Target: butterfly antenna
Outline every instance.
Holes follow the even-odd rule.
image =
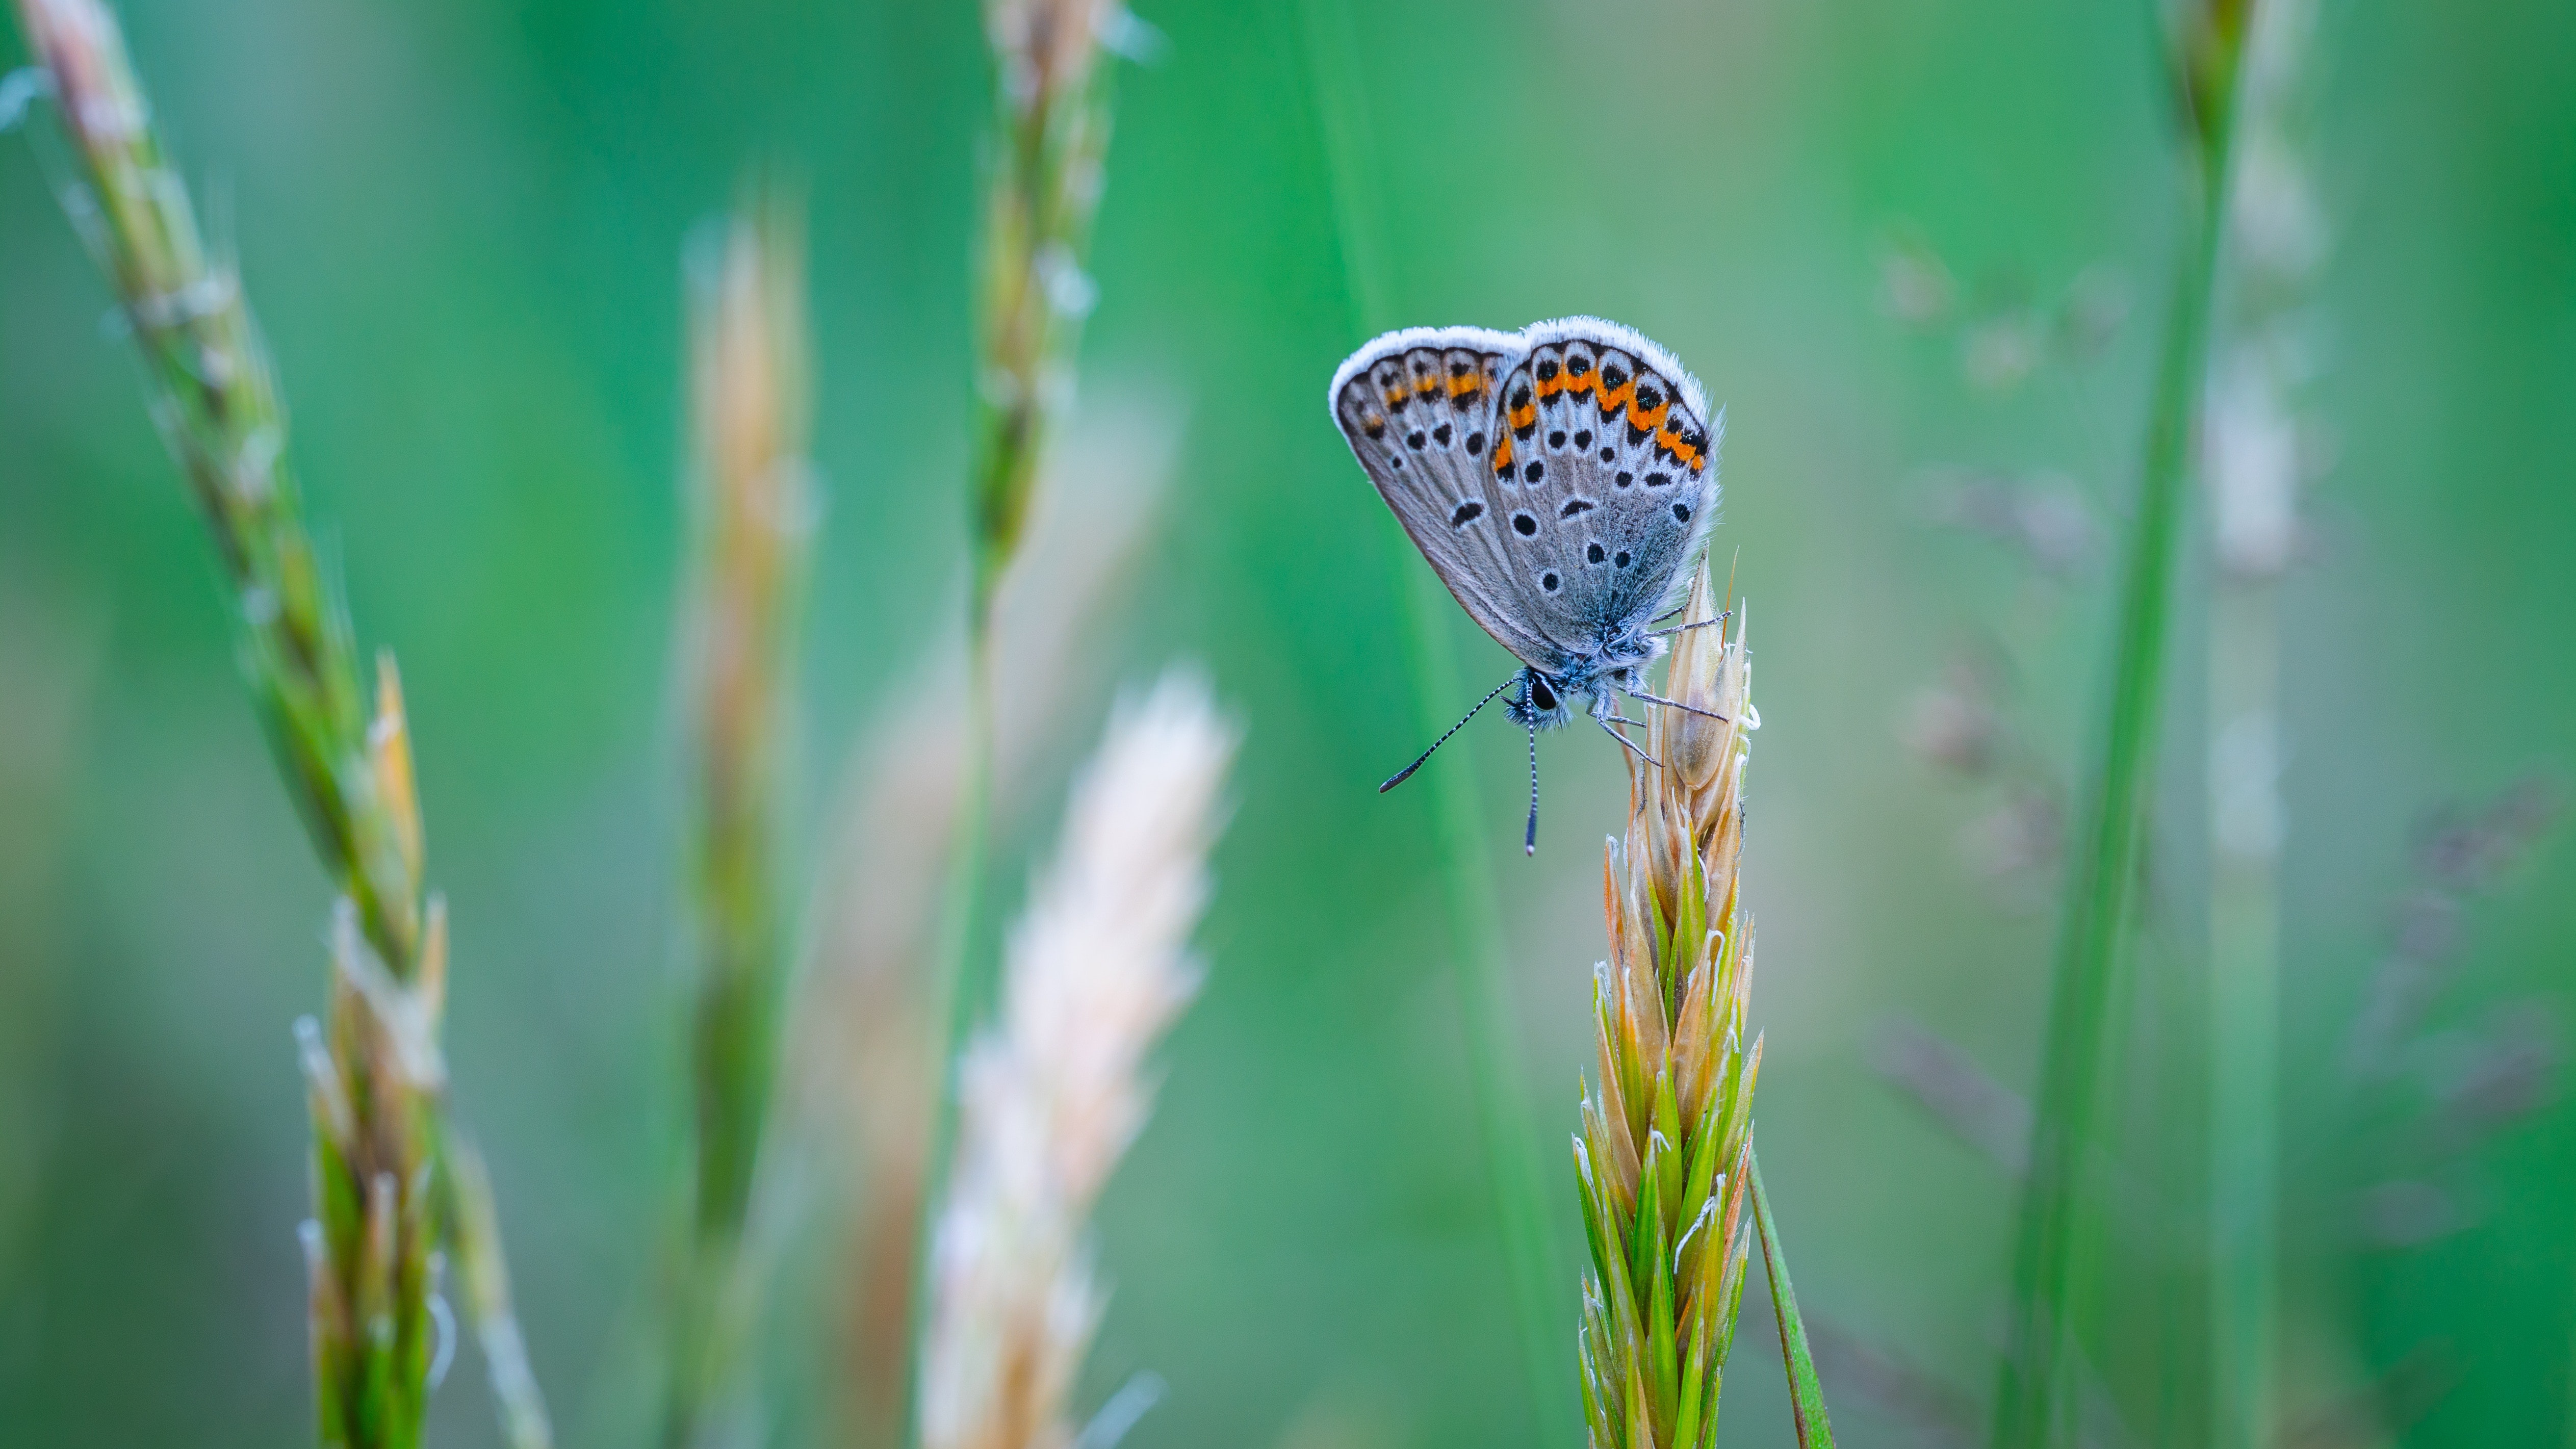
[[[1539,792],[1537,754],[1536,749],[1537,727],[1534,722],[1529,728],[1529,753],[1531,788],[1531,804],[1525,834],[1525,855],[1534,856],[1538,817]]]
[[[1485,706],[1522,676],[1516,674],[1498,685],[1469,710],[1458,722],[1445,732],[1414,761],[1382,784],[1377,792],[1382,794],[1402,783],[1417,771],[1441,745],[1453,736]]]

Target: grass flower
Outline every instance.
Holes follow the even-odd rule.
[[[1008,943],[998,1022],[970,1046],[959,1064],[962,1108],[957,1150],[931,1249],[930,1301],[917,1404],[924,1449],[1066,1449],[1075,1439],[1068,1398],[1104,1298],[1087,1248],[1086,1219],[1098,1192],[1151,1109],[1145,1053],[1196,991],[1201,975],[1185,944],[1212,891],[1205,858],[1220,824],[1219,793],[1235,741],[1197,678],[1174,671],[1141,702],[1120,708],[1099,754],[1075,787],[1058,853]]]
[[[1713,612],[1711,583],[1704,566],[1691,589],[1684,626],[1672,654],[1667,691],[1697,712],[1650,710],[1645,761],[1632,757],[1628,828],[1606,846],[1603,902],[1612,955],[1596,969],[1597,1078],[1585,1098],[1574,1154],[1590,1256],[1578,1345],[1583,1406],[1594,1449],[1664,1449],[1713,1443],[1722,1371],[1731,1346],[1757,1217],[1768,1253],[1775,1245],[1759,1195],[1752,1146],[1752,1099],[1763,1047],[1747,1026],[1754,939],[1740,900],[1744,771],[1758,717],[1750,702],[1750,664],[1741,617],[1729,638]],[[1786,1350],[1794,1368],[1807,1353],[1786,1295],[1785,1267],[1770,1263]],[[1801,1442],[1831,1443],[1819,1402],[1808,1412],[1813,1373],[1801,1398]]]
[[[691,1213],[673,1300],[665,1443],[699,1443],[728,1386],[747,1282],[741,1260],[774,1074],[785,947],[777,858],[783,725],[812,506],[805,448],[809,412],[801,220],[779,195],[754,190],[735,219],[707,236],[692,266],[690,388],[697,575],[685,618],[695,824],[690,872],[695,978],[690,1031],[694,1123]]]
[[[1117,29],[1135,25],[1115,0],[986,0],[986,27],[996,66],[996,112],[984,225],[973,492],[974,605],[979,633],[1002,573],[1016,552],[1025,525],[1047,434],[1072,386],[1065,361],[1097,296],[1085,269],[1110,129],[1108,67],[1102,45]]]
[[[424,890],[425,843],[400,684],[390,656],[379,657],[371,709],[358,649],[337,589],[318,564],[288,460],[285,409],[234,268],[208,250],[186,189],[166,159],[114,17],[94,0],[17,0],[20,26],[50,82],[83,185],[65,188],[65,206],[117,297],[152,384],[152,414],[213,534],[233,596],[241,658],[289,787],[340,897],[330,937],[332,973],[327,1024],[299,1023],[314,1133],[314,1219],[306,1224],[318,1436],[327,1447],[418,1444],[440,1336],[436,1295],[445,1244],[462,1258],[506,1428],[518,1449],[547,1442],[546,1417],[521,1354],[484,1177],[469,1141],[447,1121],[438,1034],[447,966],[444,908]]]
[[[841,1184],[851,1268],[839,1360],[842,1420],[855,1444],[894,1444],[904,1439],[914,1269],[920,1239],[939,1042],[924,991],[943,862],[949,858],[964,748],[954,718],[966,660],[953,639],[932,641],[891,708],[850,751],[814,908],[815,941],[790,1041],[793,1129],[810,1151],[850,1168]],[[1177,405],[1133,391],[1088,409],[1068,428],[1059,485],[1038,497],[1021,559],[1001,590],[992,627],[999,714],[994,789],[999,814],[1016,816],[1039,757],[1101,673],[1099,627],[1128,595],[1177,455],[1183,421]]]

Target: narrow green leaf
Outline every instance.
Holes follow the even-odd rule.
[[[1664,1223],[1657,1217],[1652,1234],[1641,1234],[1641,1240],[1652,1249],[1652,1265],[1645,1278],[1647,1367],[1654,1421],[1660,1426],[1670,1426],[1674,1421],[1679,1399],[1679,1352],[1674,1286],[1669,1266],[1671,1247]]]
[[[1752,1156],[1750,1174],[1756,1221],[1764,1256],[1790,1389],[1800,1449],[1830,1449],[1834,1443],[1806,1332],[1795,1299],[1788,1269],[1758,1165],[1758,1156]]]
[[[1579,1135],[1572,1142],[1578,1183],[1578,1195],[1583,1211],[1587,1245],[1596,1277],[1607,1279],[1608,1275],[1607,1261],[1612,1251],[1613,1215],[1603,1197],[1591,1150]]]
[[[1683,1367],[1680,1398],[1675,1420],[1673,1443],[1677,1446],[1693,1446],[1701,1435],[1704,1409],[1714,1411],[1714,1403],[1705,1397],[1709,1341],[1707,1305],[1704,1300],[1692,1313],[1689,1351]]]

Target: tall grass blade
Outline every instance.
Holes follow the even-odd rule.
[[[1799,1444],[1805,1449],[1832,1449],[1834,1440],[1804,1323],[1801,1316],[1756,1156],[1748,1154],[1755,1214],[1788,1378]]]
[[[2148,419],[2138,500],[2122,571],[2109,693],[2067,876],[2041,1071],[2016,1237],[2010,1320],[1996,1398],[1992,1440],[1997,1449],[2039,1449],[2053,1441],[2065,1417],[2076,1241],[2081,1228],[2084,1160],[2094,1137],[2117,977],[2132,916],[2153,773],[2155,727],[2162,703],[2171,578],[2204,379],[2213,283],[2221,238],[2237,58],[2250,0],[2208,0],[2185,15],[2174,41],[2173,72],[2186,126],[2185,217]]]
[[[2243,157],[2230,182],[2220,310],[2202,447],[2215,567],[2209,629],[2211,1133],[2209,1145],[2211,1309],[2206,1358],[2213,1387],[2214,1449],[2260,1449],[2274,1441],[2278,1418],[2281,906],[2279,895],[2282,624],[2279,587],[2298,550],[2298,496],[2314,458],[2296,401],[2311,369],[2315,276],[2329,242],[2299,124],[2317,15],[2314,0],[2266,0],[2245,38],[2237,147]]]
[[[1521,1036],[1510,998],[1498,892],[1484,863],[1492,838],[1489,820],[1454,760],[1429,774],[1434,830],[1453,939],[1450,956],[1465,1012],[1478,1112],[1533,1404],[1549,1436],[1577,1423],[1580,1409],[1562,1374],[1558,1303],[1567,1271],[1557,1247],[1531,1106],[1520,1072]],[[1374,187],[1367,181],[1374,149],[1346,0],[1301,0],[1302,19],[1330,181],[1355,342],[1394,326]],[[1468,693],[1459,672],[1454,641],[1455,606],[1390,516],[1381,516],[1381,539],[1397,575],[1416,687],[1417,720],[1429,739],[1448,727]]]

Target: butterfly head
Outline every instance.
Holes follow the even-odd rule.
[[[1522,688],[1509,700],[1508,709],[1513,722],[1524,727],[1553,728],[1564,724],[1572,717],[1567,701],[1568,694],[1581,692],[1580,687],[1569,683],[1567,677],[1525,666],[1519,677]]]

